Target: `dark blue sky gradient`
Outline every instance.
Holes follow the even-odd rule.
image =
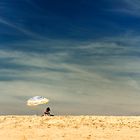
[[[52,0],[53,1],[47,0],[5,0],[1,2],[1,11],[0,16],[5,20],[18,27],[23,28],[32,32],[40,35],[44,37],[63,39],[83,40],[87,40],[101,38],[104,36],[113,36],[121,34],[122,32],[126,32],[128,29],[139,30],[140,23],[140,19],[136,17],[132,16],[128,16],[128,15],[111,11],[112,9],[116,9],[123,8],[123,2],[114,1],[112,2],[109,0],[101,0],[97,1],[91,0],[86,1],[82,0],[74,1],[68,1],[58,0],[60,1]],[[16,30],[6,26],[1,23],[0,34],[1,41],[3,41],[9,39],[9,41],[17,40],[30,39],[28,36]]]

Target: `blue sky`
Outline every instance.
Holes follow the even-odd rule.
[[[49,105],[55,114],[66,114],[79,115],[83,114],[110,115],[136,115],[140,114],[139,108],[140,90],[140,46],[140,4],[139,0],[97,0],[99,1],[91,0],[66,0],[1,0],[0,3],[0,106],[1,114],[34,114],[37,110],[39,114],[45,106],[40,106],[33,109],[26,106],[26,100],[33,96],[39,95],[44,96],[50,99]]]

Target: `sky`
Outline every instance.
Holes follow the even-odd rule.
[[[140,0],[85,0],[5,0],[1,0],[0,3],[0,115],[17,114],[40,114],[45,107],[49,105],[54,115],[140,115],[140,105]],[[28,107],[25,102],[30,98],[39,95],[47,98],[51,101],[47,105],[43,105],[35,107]]]

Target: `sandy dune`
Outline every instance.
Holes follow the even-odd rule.
[[[52,117],[26,116],[1,116],[0,119],[0,139],[3,140],[140,140],[140,117],[126,117],[104,116],[56,116]]]

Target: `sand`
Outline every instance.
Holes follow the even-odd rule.
[[[132,117],[100,116],[55,116],[51,117],[45,116],[44,117],[38,116],[0,116],[0,140],[140,140],[140,117]]]

